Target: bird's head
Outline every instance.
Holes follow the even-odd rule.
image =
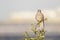
[[[39,8],[38,11],[39,12],[41,13],[41,10]]]

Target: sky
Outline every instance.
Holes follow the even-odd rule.
[[[57,23],[57,21],[60,23],[60,0],[0,0],[0,24],[2,22],[4,23],[4,22],[11,22],[12,23],[13,22],[13,23],[16,23],[19,22],[22,23],[23,20],[23,23],[30,22],[32,23],[32,21],[34,21],[35,18],[34,17],[35,17],[35,15],[38,9],[41,9],[43,13],[45,14],[45,16],[47,16],[49,19],[48,20],[50,20],[49,22],[54,22],[54,23]],[[9,26],[9,27],[0,27],[0,30],[2,30],[2,31],[0,31],[0,34],[2,32],[4,33],[4,32],[15,32],[16,33],[16,32],[20,32],[20,31],[22,32],[23,31],[23,29],[25,29],[26,28],[25,26],[24,27],[21,27],[19,28],[19,27],[15,27],[15,26],[14,27],[11,27]],[[59,27],[57,27],[55,28],[55,26],[52,28],[52,26],[48,28],[48,27],[46,28],[49,30],[53,29],[52,31],[56,31],[54,29],[58,29],[57,31],[60,30]],[[19,31],[20,28],[24,28]],[[28,30],[29,28],[27,28]],[[52,20],[51,20],[52,19]],[[28,27],[28,26],[27,27]],[[54,28],[54,29],[53,28]],[[22,30],[22,31],[21,31]]]
[[[28,18],[31,17],[30,14],[32,15],[35,15],[35,13],[34,14],[30,12],[36,12],[38,9],[41,9],[41,10],[49,10],[50,13],[50,10],[54,10],[55,11],[56,9],[59,9],[60,10],[59,8],[60,8],[60,0],[0,0],[0,21],[5,21],[9,19],[12,19],[13,17],[16,18],[18,15],[21,16],[21,18],[23,18],[24,19],[23,16],[21,16],[22,14],[21,12],[23,12],[23,15],[25,15],[26,17],[25,18],[27,18],[28,17]],[[28,16],[26,16],[28,13],[29,17]],[[20,12],[18,13],[18,12]],[[60,11],[59,12],[60,12]],[[25,13],[24,13],[25,12]],[[27,13],[26,12],[27,12]],[[59,14],[59,13],[58,14]],[[32,17],[33,17],[33,16]]]

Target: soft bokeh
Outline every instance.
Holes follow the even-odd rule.
[[[46,35],[49,37],[49,36],[52,36],[50,38],[53,38],[51,40],[54,40],[54,39],[56,40],[58,38],[60,37],[60,0],[0,0],[0,36],[2,34],[3,35],[4,34],[5,35],[6,34],[7,35],[7,34],[11,34],[12,35],[13,34],[17,35],[19,33],[21,35],[24,31],[27,31],[31,33],[31,24],[35,24],[37,21],[35,20],[35,15],[36,15],[38,9],[41,9],[42,10],[42,12],[43,13],[45,18],[47,18],[47,20],[45,21],[45,28],[47,32],[46,32]],[[56,39],[54,37],[56,37]],[[49,39],[49,38],[46,38]],[[57,36],[57,37],[56,36]],[[59,40],[60,40],[60,39]]]

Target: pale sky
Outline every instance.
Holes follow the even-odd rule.
[[[26,24],[25,22],[32,22],[32,20],[34,20],[34,19],[36,12],[38,9],[42,9],[44,11],[44,15],[46,13],[48,14],[46,16],[49,18],[50,21],[49,22],[55,22],[56,23],[58,21],[60,23],[60,0],[0,0],[0,23],[3,22],[7,23],[7,21],[12,23],[14,21],[14,22],[17,22],[18,21],[19,22],[20,21],[20,22],[23,21]],[[2,31],[0,31],[0,34],[1,32],[4,33],[4,32],[10,32],[11,33],[11,32],[15,32],[16,33],[16,32],[22,32],[22,31],[25,31],[26,28],[29,31],[29,28],[27,28],[28,26],[27,27],[16,27],[14,26],[14,27],[11,26],[11,27],[10,26],[9,27],[7,26],[7,27],[0,27],[0,30],[2,30]],[[59,27],[56,28],[55,26],[52,28],[52,26],[50,27],[49,28],[47,27],[48,31],[50,30],[51,31],[51,29],[53,29],[54,28],[55,30],[52,30],[52,31],[55,31],[56,30],[57,31],[59,30],[60,31]],[[22,30],[21,28],[23,28]],[[52,20],[51,19],[52,19]],[[54,19],[54,20],[53,19]],[[6,21],[6,22],[5,21]],[[20,30],[19,29],[20,29]],[[57,30],[56,29],[57,29]]]
[[[48,9],[54,9],[59,7],[60,9],[60,0],[0,0],[0,21],[8,20],[7,19],[11,16],[9,15],[13,14],[13,12],[17,12],[21,11],[19,12],[24,11],[22,12],[27,11],[28,12],[28,11],[32,11],[32,12],[37,10],[38,9],[43,9],[41,10]],[[28,13],[28,15],[29,14],[31,13]],[[17,14],[18,13],[16,13],[16,14]],[[25,14],[25,13],[24,12],[24,14]]]

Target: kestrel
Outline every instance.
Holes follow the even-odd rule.
[[[37,13],[35,17],[35,19],[40,23],[38,23],[39,25],[42,21],[44,26],[44,16],[40,9],[37,11]]]

